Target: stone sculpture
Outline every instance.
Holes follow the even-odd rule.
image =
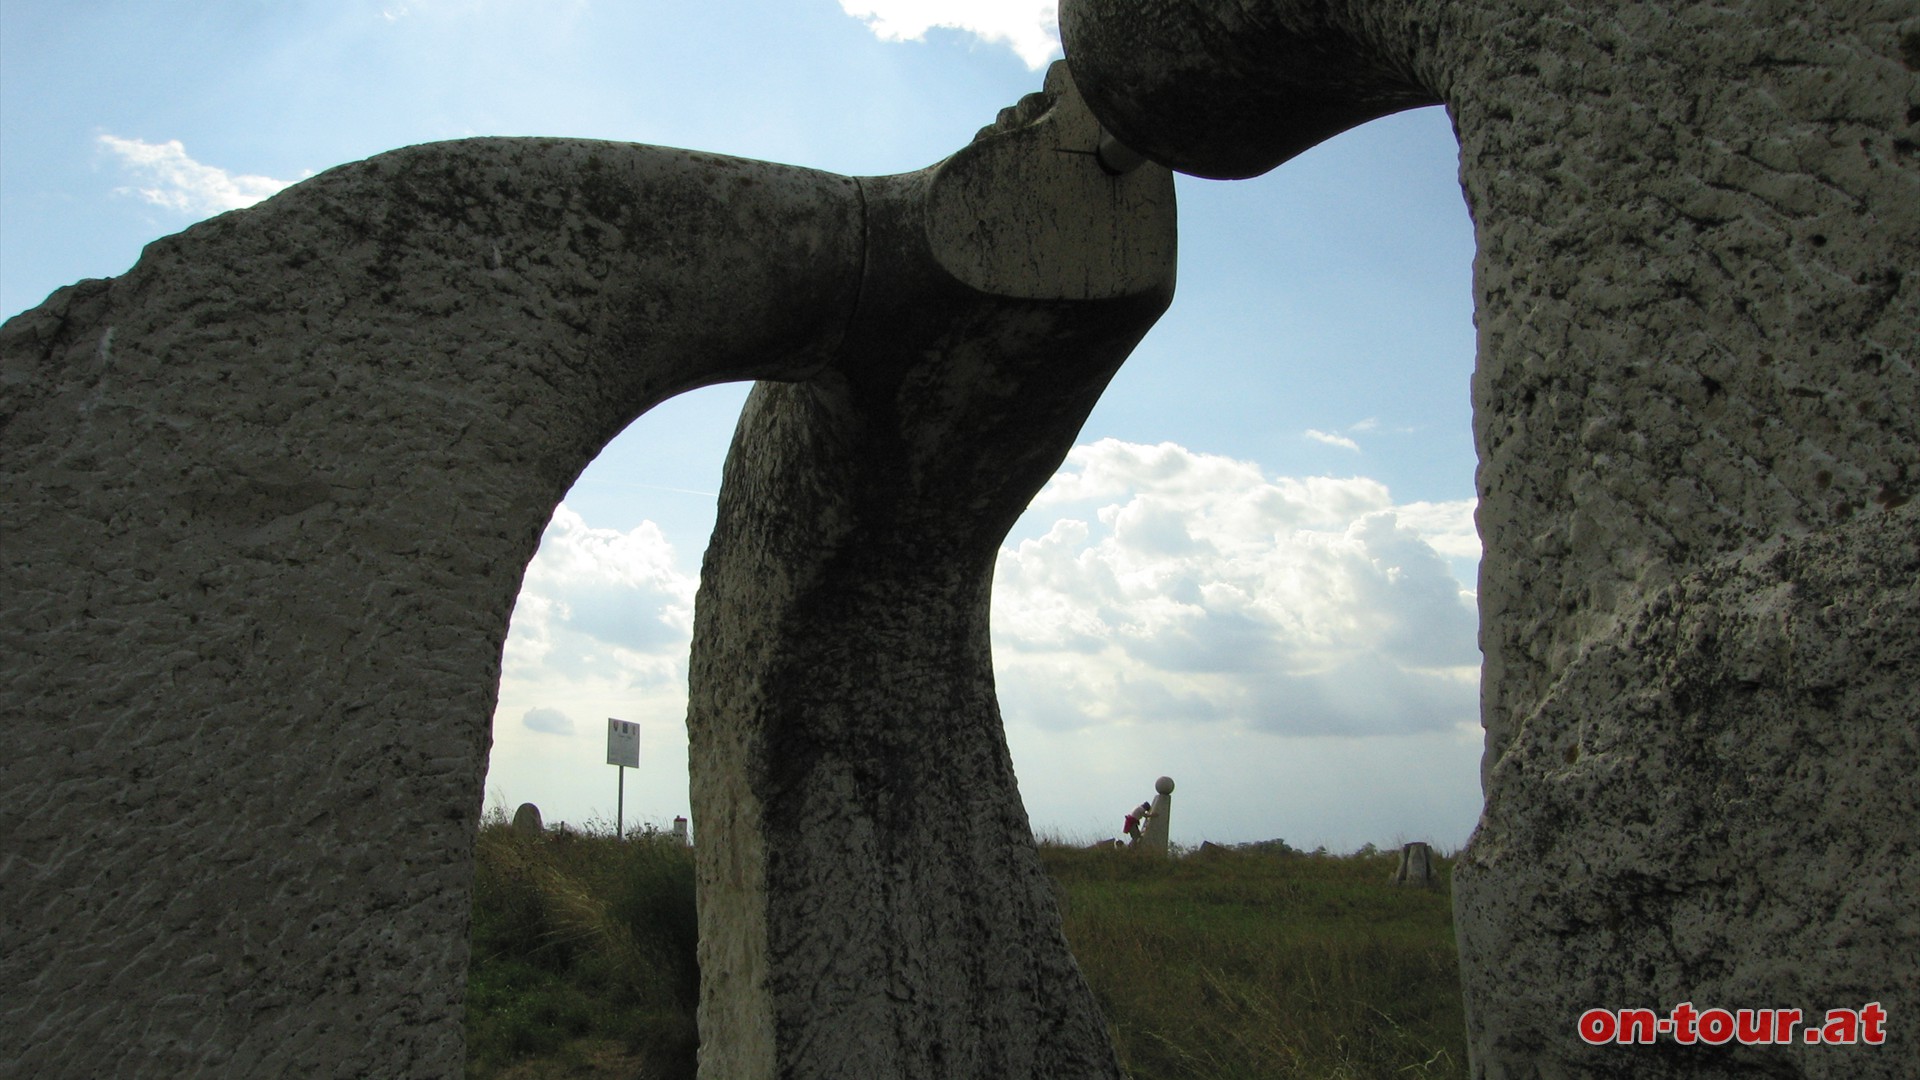
[[[263,203],[153,243],[124,277],[75,284],[0,328],[0,655],[0,786],[22,810],[0,825],[0,1064],[35,1076],[449,1076],[459,1074],[472,851],[502,642],[521,575],[551,510],[599,447],[651,405],[687,388],[739,378],[805,382],[813,391],[758,396],[767,437],[830,474],[744,456],[727,499],[735,517],[821,510],[809,530],[846,528],[847,556],[834,565],[747,528],[721,554],[720,580],[764,582],[769,605],[806,597],[821,574],[863,584],[856,560],[928,546],[874,589],[901,588],[915,570],[952,585],[944,624],[904,628],[907,638],[953,655],[970,697],[954,705],[897,685],[900,749],[929,721],[983,755],[962,773],[1010,793],[985,675],[985,550],[1059,458],[1100,385],[1171,297],[1172,183],[1158,167],[1110,178],[1094,161],[1097,133],[1059,77],[943,169],[870,180],[663,148],[555,139],[486,139],[413,147],[333,170]],[[1034,996],[996,1015],[1059,1019],[1061,1030],[1016,1026],[921,1049],[963,1060],[1085,1061],[1084,1075],[1113,1075],[1111,1051],[1041,898],[1016,801],[968,834],[966,864],[1005,886],[1001,954],[1032,948],[1027,983],[932,967],[900,975],[925,1013],[959,1009],[946,995],[1025,985]],[[700,771],[753,765],[758,734],[714,720],[711,702],[748,706],[842,610],[784,610],[777,621],[735,596],[736,623],[702,616],[702,649],[752,649],[738,678],[709,672],[696,689],[697,781],[786,809],[752,777]],[[709,971],[708,1024],[742,1043],[717,1052],[763,1065],[791,1024],[754,1011],[791,971],[737,952],[738,941],[815,956],[774,916],[706,949],[747,966]],[[705,906],[753,918],[770,823],[699,788]],[[898,470],[845,461],[846,439],[882,439]],[[956,932],[910,904],[884,933]],[[927,483],[955,483],[968,500],[929,513]],[[890,852],[903,807],[868,823]],[[819,693],[866,672],[813,672]]]
[[[1434,872],[1430,846],[1425,842],[1409,842],[1402,846],[1395,871],[1390,876],[1390,882],[1395,885],[1413,885],[1432,888],[1437,886],[1438,880]]]
[[[537,838],[543,835],[544,831],[543,817],[537,805],[532,803],[522,803],[517,809],[512,819],[511,826],[516,833],[524,836]]]
[[[1661,7],[1609,0],[1572,9],[1524,0],[1388,3],[1377,0],[1064,0],[1060,17],[1069,63],[1095,115],[1121,142],[1161,163],[1209,177],[1251,176],[1350,126],[1405,107],[1444,103],[1461,138],[1461,178],[1477,234],[1475,432],[1479,453],[1485,815],[1454,876],[1474,1073],[1485,1076],[1906,1075],[1911,1054],[1805,1046],[1586,1047],[1573,1028],[1583,1009],[1624,1005],[1829,1008],[1884,1003],[1891,1045],[1920,1042],[1920,906],[1911,900],[1920,800],[1920,447],[1920,291],[1913,278],[1920,245],[1920,19],[1906,1]]]
[[[1155,781],[1155,798],[1139,839],[1139,847],[1145,851],[1168,855],[1172,854],[1170,833],[1171,794],[1176,784],[1170,777],[1162,776]]]
[[[1916,380],[1920,22],[1899,2],[1663,8],[1606,0],[1573,14],[1535,1],[1068,0],[1061,19],[1077,82],[1118,142],[1105,145],[1061,74],[996,132],[930,173],[865,181],[681,151],[565,140],[481,140],[411,148],[334,171],[153,245],[127,276],[68,287],[0,329],[0,648],[0,785],[23,810],[0,825],[0,1065],[33,1076],[456,1074],[471,853],[500,646],[521,573],[552,507],[597,448],[653,402],[714,380],[766,378],[739,430],[698,621],[692,711],[710,1076],[823,1075],[844,1059],[900,1075],[1114,1075],[1112,1058],[1036,881],[993,709],[984,616],[992,544],[1171,290],[1172,189],[1158,168],[1109,177],[1134,151],[1207,176],[1246,176],[1377,114],[1444,102],[1462,138],[1462,180],[1476,225],[1486,813],[1455,879],[1475,1072],[1501,1076],[1900,1075],[1909,1055],[1800,1046],[1584,1047],[1573,1024],[1585,1008],[1651,1003],[1818,1009],[1880,1001],[1896,1048],[1918,1038],[1920,910],[1908,900],[1920,774],[1920,381]],[[825,998],[869,1028],[801,1002],[815,971]]]
[[[832,373],[802,383],[760,383],[748,401],[731,449],[696,606],[688,721],[701,908],[701,1076],[714,1078],[941,1077],[1118,1077],[1106,1025],[1068,952],[1019,797],[994,694],[987,616],[993,565],[1004,534],[1058,466],[1110,376],[1172,296],[1174,227],[1171,175],[1156,167],[1113,178],[1093,160],[1099,132],[1058,64],[1045,85],[961,153],[925,172],[862,182],[870,230],[890,241],[870,244],[860,323],[840,344]]]

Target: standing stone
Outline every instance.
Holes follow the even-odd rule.
[[[1106,1022],[1071,956],[1020,798],[994,694],[988,607],[994,558],[1007,531],[1062,460],[1107,379],[1170,299],[1175,265],[1172,177],[1158,166],[1110,177],[1093,156],[1099,133],[1059,64],[1045,84],[954,157],[921,173],[862,180],[870,222],[868,285],[833,379],[755,387],[734,438],[696,606],[688,722],[702,934],[701,1075],[708,1080],[824,1080],[841,1077],[1066,1080],[1119,1077]]]
[[[523,803],[517,809],[512,821],[512,827],[517,834],[538,839],[543,833],[543,820],[538,806],[531,803]]]
[[[1139,846],[1145,850],[1162,854],[1170,854],[1170,819],[1171,795],[1175,785],[1171,778],[1163,776],[1155,781],[1156,795],[1152,804],[1152,810],[1142,831]]]
[[[1438,883],[1432,864],[1430,846],[1424,842],[1411,842],[1403,845],[1396,868],[1389,880],[1396,885],[1414,885],[1429,888],[1436,887]]]
[[[1211,176],[1251,176],[1350,126],[1402,109],[1444,102],[1460,139],[1462,184],[1476,233],[1474,424],[1478,451],[1484,815],[1453,877],[1475,1075],[1694,1077],[1757,1071],[1852,1078],[1909,1076],[1913,1055],[1814,1046],[1674,1047],[1657,1056],[1584,1045],[1569,1019],[1596,1005],[1855,1006],[1879,999],[1888,1012],[1888,1045],[1920,1045],[1920,904],[1912,903],[1920,810],[1920,371],[1920,152],[1920,21],[1911,0],[1654,6],[1622,0],[1567,6],[1543,0],[1063,0],[1059,17],[1068,58],[1095,115],[1123,142],[1161,163]]]

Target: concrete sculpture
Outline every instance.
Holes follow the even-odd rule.
[[[1155,796],[1152,802],[1151,811],[1141,832],[1138,846],[1146,851],[1164,855],[1172,854],[1170,835],[1171,795],[1176,783],[1169,777],[1161,776],[1155,782]]]
[[[481,140],[412,148],[339,169],[152,246],[127,276],[71,286],[0,329],[0,784],[18,809],[0,827],[0,1066],[36,1076],[456,1074],[468,880],[499,650],[519,578],[552,506],[600,445],[656,401],[714,380],[767,378],[741,425],[700,608],[692,701],[709,1076],[825,1076],[851,1062],[880,1075],[1114,1075],[1112,1057],[1037,880],[993,706],[984,619],[991,548],[1171,289],[1172,188],[1157,167],[1112,177],[1131,151],[1208,176],[1250,175],[1373,115],[1444,102],[1461,133],[1463,182],[1476,226],[1486,815],[1455,876],[1475,1072],[1503,1076],[1900,1075],[1920,1030],[1920,920],[1909,879],[1920,812],[1920,434],[1920,296],[1910,279],[1920,240],[1920,21],[1900,2],[1664,8],[1606,0],[1573,14],[1534,1],[1067,0],[1061,22],[1080,89],[1119,142],[1105,145],[1062,74],[966,152],[928,173],[866,181],[687,152],[565,140]],[[1894,1047],[1584,1046],[1573,1023],[1584,1009],[1686,1002],[1735,1008],[1883,1005]]]
[[[458,1075],[473,841],[502,642],[519,581],[552,508],[599,447],[651,405],[681,390],[728,379],[812,380],[823,442],[794,447],[805,461],[840,452],[831,439],[882,437],[901,471],[769,475],[796,488],[767,498],[768,513],[846,508],[852,536],[894,525],[932,538],[920,567],[969,550],[976,561],[951,568],[958,624],[908,631],[962,657],[967,679],[983,677],[985,588],[964,597],[985,538],[1047,474],[1109,372],[1170,298],[1173,243],[1171,179],[1160,169],[1111,178],[1092,157],[1098,134],[1060,79],[942,169],[872,181],[677,150],[572,140],[488,139],[413,147],[327,172],[259,205],[155,242],[124,277],[75,284],[0,328],[0,651],[0,785],[17,809],[0,828],[0,1065],[43,1077],[238,1075],[435,1077]],[[1111,1052],[1034,882],[1016,800],[974,833],[975,868],[1009,888],[1004,954],[1032,947],[1032,1000],[996,1014],[1060,1019],[1067,1033],[1030,1025],[996,1030],[998,1061],[1086,1059],[1088,1075],[1112,1075]],[[746,601],[737,625],[703,619],[703,647],[766,646],[771,663],[835,612],[790,612],[769,624]],[[767,600],[804,595],[817,554],[746,534],[730,550],[769,559],[722,573],[737,583],[764,573]],[[705,792],[700,853],[746,866],[768,850],[741,808]],[[969,484],[960,536],[943,537],[912,492],[928,481]],[[711,972],[710,1023],[752,1016],[753,975]],[[941,995],[1004,983],[928,967],[924,1011],[953,1008]],[[741,703],[772,686],[720,675],[698,693]],[[944,703],[901,689],[901,740]],[[981,684],[947,726],[989,724]],[[979,727],[967,745],[991,759],[998,733]],[[968,774],[1012,791],[987,759]],[[796,949],[772,917],[767,947]],[[894,934],[926,930],[905,907]],[[765,1043],[720,1052],[765,1061]]]
[[[1172,177],[1158,166],[1112,178],[1094,160],[1099,132],[1058,64],[1043,95],[1030,96],[967,149],[928,171],[863,183],[870,229],[890,242],[870,244],[859,323],[840,344],[832,372],[799,384],[761,383],[748,401],[731,449],[697,602],[688,718],[701,907],[701,1076],[713,1078],[946,1077],[1119,1077],[1105,1023],[1068,952],[1018,794],[994,693],[987,610],[995,556],[1006,532],[1059,464],[1110,376],[1172,296],[1174,236]]]
[[[1485,814],[1454,878],[1475,1074],[1509,1076],[1907,1075],[1920,1028],[1920,917],[1910,868],[1920,850],[1920,505],[1920,289],[1914,280],[1920,243],[1920,17],[1902,0],[1782,6],[1756,0],[1669,8],[1608,0],[1574,10],[1530,0],[1388,3],[1377,0],[1064,0],[1060,18],[1069,61],[1094,114],[1124,144],[1158,162],[1211,177],[1251,176],[1354,124],[1413,105],[1446,104],[1461,139],[1461,177],[1478,239],[1475,292],[1480,349],[1473,387],[1479,455]],[[1876,999],[1888,1010],[1889,1046],[1585,1046],[1574,1022],[1589,1007],[1857,1008]]]

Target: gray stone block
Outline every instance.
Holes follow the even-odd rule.
[[[1908,1076],[1911,1055],[1885,1048],[1669,1046],[1644,1054],[1582,1044],[1572,1022],[1587,1007],[1855,1008],[1877,999],[1888,1009],[1889,1044],[1920,1042],[1920,906],[1908,902],[1920,809],[1920,681],[1914,678],[1920,473],[1920,292],[1911,281],[1920,240],[1920,176],[1915,147],[1920,18],[1901,0],[1786,7],[1761,0],[1667,9],[1610,0],[1572,10],[1534,1],[1064,0],[1060,17],[1069,59],[1094,112],[1119,139],[1158,162],[1210,176],[1249,176],[1368,118],[1420,104],[1445,104],[1461,140],[1461,178],[1478,243],[1475,290],[1480,347],[1474,387],[1480,521],[1485,813],[1453,880],[1476,1076]]]

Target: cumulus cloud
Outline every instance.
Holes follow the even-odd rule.
[[[1004,45],[1013,50],[1032,71],[1044,67],[1060,50],[1055,2],[1051,0],[839,0],[844,13],[864,21],[876,36],[886,41],[922,41],[930,28],[949,28],[969,33],[988,43]]]
[[[522,722],[524,727],[537,732],[562,735],[571,735],[575,729],[570,717],[560,710],[552,708],[532,708],[523,715]]]
[[[1478,678],[1473,599],[1447,566],[1471,536],[1471,503],[1395,505],[1386,487],[1369,479],[1267,477],[1257,465],[1170,445],[1146,446],[1110,440],[1076,448],[1034,505],[1057,516],[1047,533],[1000,552],[994,600],[996,667],[1008,721],[1060,726],[1221,722],[1284,734],[1376,735],[1449,729],[1475,716]]]
[[[504,670],[511,676],[577,678],[616,675],[633,687],[664,685],[680,678],[690,641],[697,576],[679,567],[675,552],[656,525],[648,521],[627,532],[591,527],[564,503],[557,508],[523,580],[503,659]]]
[[[98,137],[99,144],[118,159],[124,168],[136,178],[137,184],[116,189],[120,193],[134,195],[155,205],[186,214],[207,215],[248,207],[275,194],[296,182],[255,175],[237,174],[196,161],[188,155],[181,140],[153,143],[103,134]]]

